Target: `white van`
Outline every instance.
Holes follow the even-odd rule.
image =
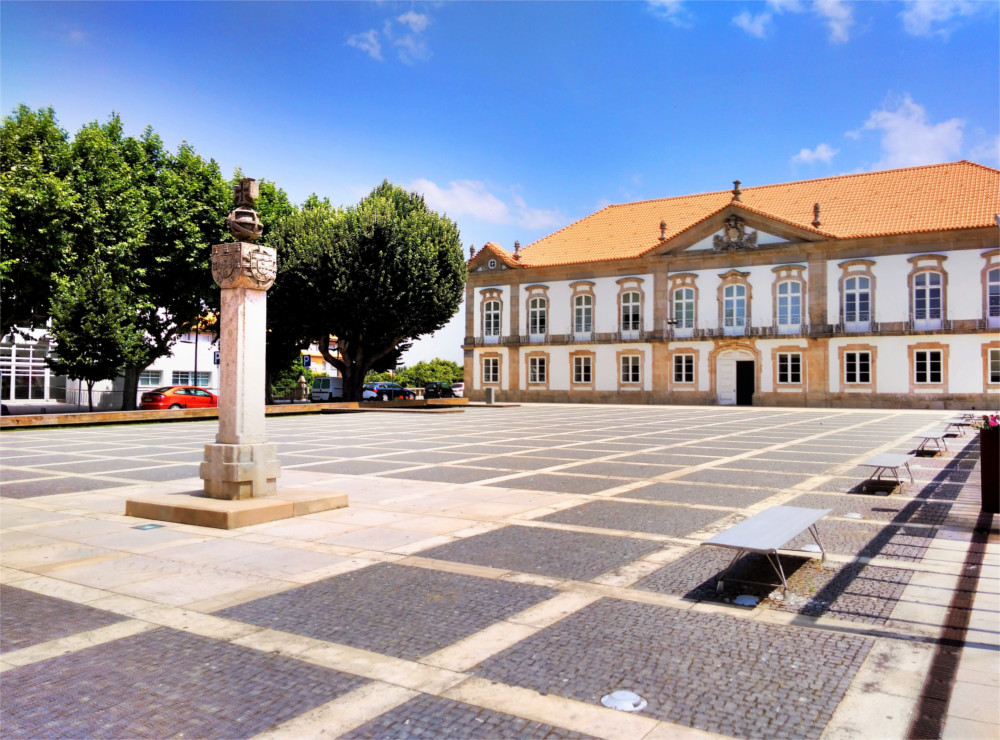
[[[314,377],[311,393],[311,401],[316,402],[339,400],[343,398],[343,377]]]

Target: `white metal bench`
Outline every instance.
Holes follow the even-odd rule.
[[[974,422],[974,417],[970,414],[966,414],[961,416],[955,417],[946,421],[945,434],[954,433],[960,436],[965,436],[965,429],[971,427]]]
[[[936,431],[932,432],[926,432],[913,435],[916,438],[922,440],[917,447],[915,451],[925,451],[929,442],[934,441],[937,451],[941,450],[948,451],[947,443],[946,439],[947,431]]]
[[[911,454],[889,453],[882,453],[862,463],[861,466],[873,468],[873,472],[862,486],[863,490],[872,484],[888,481],[894,481],[896,485],[903,487],[903,481],[899,476],[900,469],[905,469],[909,477],[910,483],[913,484],[913,477],[908,463],[916,457]],[[887,473],[892,477],[883,477]]]
[[[736,554],[717,580],[717,591],[722,592],[726,576],[739,558],[749,552],[764,554],[780,578],[783,589],[787,592],[787,582],[778,555],[778,550],[801,533],[807,530],[811,533],[820,551],[821,561],[825,560],[825,552],[815,525],[822,518],[833,511],[789,506],[774,506],[745,520],[701,543],[704,546],[714,546],[736,550]]]

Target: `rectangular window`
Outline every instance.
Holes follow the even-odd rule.
[[[622,355],[620,361],[621,379],[621,383],[626,384],[636,384],[640,383],[640,356],[636,355]]]
[[[529,375],[528,382],[534,384],[542,384],[546,382],[546,358],[542,357],[529,357]]]
[[[1000,349],[989,349],[989,382],[992,384],[1000,384]]]
[[[919,350],[914,352],[914,379],[916,384],[939,384],[943,383],[943,371],[942,352],[939,350]]]
[[[778,365],[778,373],[777,380],[779,384],[801,384],[802,380],[801,371],[801,354],[797,353],[780,353],[777,355]]]
[[[494,384],[499,383],[499,358],[491,357],[483,358],[483,383]]]
[[[573,358],[574,362],[573,382],[579,384],[592,383],[592,358],[589,356],[578,356]]]
[[[211,376],[211,372],[198,372],[196,377],[194,372],[190,371],[172,371],[172,385],[184,385],[207,386],[210,384]]]
[[[158,370],[147,370],[140,373],[139,380],[139,386],[154,387],[161,385],[162,372]]]
[[[864,352],[846,352],[844,355],[844,382],[847,384],[871,384],[871,353],[866,351]]]
[[[694,383],[694,355],[689,354],[674,355],[674,383]]]

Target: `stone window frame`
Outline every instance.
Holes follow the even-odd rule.
[[[532,351],[525,353],[525,386],[527,390],[548,390],[551,374],[550,370],[551,362],[549,353],[540,351]],[[532,360],[541,360],[544,364],[544,381],[531,381],[531,368]]]
[[[982,316],[988,327],[996,327],[1000,326],[1000,314],[991,321],[989,310],[989,273],[993,270],[1000,270],[1000,249],[992,249],[981,254],[986,263],[981,271],[982,297]]]
[[[490,386],[499,388],[501,386],[503,377],[503,359],[501,353],[482,353],[480,357],[480,375],[482,387]],[[496,380],[491,381],[487,380],[486,369],[487,360],[495,360],[497,369]]]
[[[571,388],[575,390],[586,389],[593,390],[595,386],[596,372],[596,353],[590,350],[577,350],[569,353],[569,361],[570,383]],[[590,373],[590,381],[576,381],[576,359],[589,359]]]
[[[494,336],[499,338],[502,334],[503,320],[503,293],[500,289],[492,288],[488,288],[480,291],[480,301],[479,308],[480,320],[479,324],[480,332],[480,336],[486,338],[486,305],[492,301],[499,302],[499,334],[489,336]]]
[[[838,282],[839,309],[838,307],[839,324],[846,325],[846,290],[845,285],[848,279],[858,277],[866,277],[869,281],[869,313],[868,324],[874,328],[876,312],[876,292],[877,282],[872,268],[877,263],[873,260],[863,259],[855,259],[837,263],[842,272]],[[851,323],[865,323],[860,320]]]
[[[525,329],[527,336],[548,336],[550,324],[549,308],[551,304],[548,294],[549,286],[545,285],[530,285],[524,288],[526,293],[525,300],[525,314],[526,320]],[[544,300],[545,331],[534,333],[531,330],[531,304],[533,300]]]
[[[595,283],[590,281],[577,281],[570,284],[571,293],[570,300],[571,334],[585,334],[594,332],[597,305],[595,289]],[[589,296],[591,300],[590,309],[590,329],[586,330],[577,330],[576,317],[576,303],[578,298],[583,296]]]
[[[681,391],[697,389],[698,383],[699,359],[699,354],[698,350],[692,349],[679,349],[671,351],[668,355],[670,386],[672,389]],[[688,381],[684,380],[680,381],[676,380],[677,358],[690,355],[691,359],[692,380]]]
[[[678,319],[676,312],[676,301],[675,292],[681,289],[689,289],[693,291],[693,306],[692,327],[684,327],[679,324],[674,325],[674,329],[693,329],[697,327],[698,319],[698,308],[699,292],[697,284],[698,275],[691,273],[680,273],[668,276],[668,285],[669,317],[671,320]]]
[[[790,264],[777,266],[771,269],[775,276],[772,285],[772,324],[776,329],[780,326],[796,326],[801,327],[807,324],[806,317],[806,312],[808,304],[808,298],[807,293],[808,285],[804,275],[807,268],[806,265]],[[779,324],[779,286],[783,283],[798,283],[800,287],[799,297],[800,301],[799,312],[800,321],[796,324]]]
[[[720,274],[720,283],[717,290],[718,308],[718,326],[725,334],[725,288],[732,286],[743,286],[745,290],[744,297],[745,302],[743,331],[732,335],[738,336],[748,334],[752,324],[752,286],[749,279],[751,272],[742,272],[735,269],[731,269],[725,273]]]
[[[948,273],[944,266],[947,255],[929,254],[923,254],[908,258],[907,262],[912,266],[907,278],[908,300],[909,304],[908,315],[911,322],[917,321],[915,314],[916,309],[915,304],[915,281],[918,275],[929,273],[937,273],[941,275],[941,315],[939,319],[943,326],[948,313]],[[928,318],[921,321],[932,321],[933,319]]]
[[[616,365],[618,388],[619,392],[640,391],[644,389],[644,376],[645,352],[642,350],[621,350],[616,353]],[[622,378],[622,360],[627,357],[636,358],[638,361],[639,380],[635,381],[624,381]]]
[[[616,303],[618,307],[617,328],[620,332],[641,331],[644,325],[645,305],[645,292],[643,288],[644,279],[637,277],[627,277],[616,280],[616,282],[619,287]],[[638,293],[639,297],[639,302],[638,319],[639,325],[634,329],[625,329],[622,321],[623,299],[625,295],[631,293]]]
[[[806,369],[805,348],[794,345],[771,348],[772,372],[772,387],[776,389],[805,391]],[[782,382],[780,378],[781,374],[780,369],[781,360],[784,355],[797,355],[799,359],[799,380]]]
[[[877,385],[876,369],[877,365],[877,346],[872,344],[856,343],[858,344],[849,344],[838,347],[839,369],[840,387],[843,392],[875,392]],[[869,353],[869,382],[865,383],[856,382],[848,384],[847,377],[847,353]]]
[[[907,350],[909,370],[909,387],[911,393],[934,391],[945,392],[948,387],[948,369],[950,350],[950,345],[938,342],[921,342],[908,345]],[[941,382],[917,382],[916,360],[918,352],[941,352]]]
[[[1000,341],[991,341],[983,343],[981,353],[982,351],[984,389],[991,390],[1000,390],[1000,377],[995,383],[992,379],[991,370],[991,355],[995,352],[998,356],[998,362],[1000,362]]]

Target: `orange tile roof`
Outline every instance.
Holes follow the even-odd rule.
[[[843,239],[994,226],[994,214],[1000,213],[1000,171],[965,160],[958,162],[840,176],[781,184],[741,188],[741,204],[746,210],[812,232],[826,239]],[[634,258],[660,246],[669,245],[669,241],[732,203],[732,190],[615,205],[611,205],[523,248],[519,259],[492,242],[484,246],[511,267],[537,267]],[[820,203],[820,227],[813,228],[813,205]],[[667,223],[666,241],[659,240],[661,220]]]

